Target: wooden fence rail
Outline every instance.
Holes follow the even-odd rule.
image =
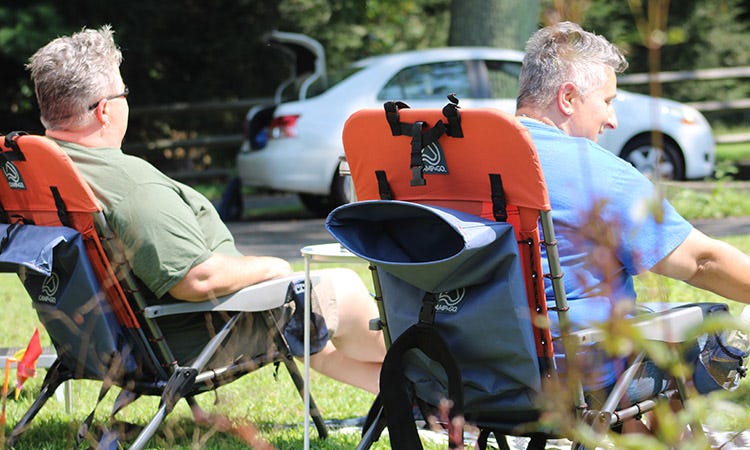
[[[701,81],[734,78],[750,78],[750,67],[732,67],[728,68],[700,69],[692,71],[679,71],[635,74],[625,75],[618,77],[618,84],[623,86],[648,84],[652,82],[669,83],[685,81]],[[743,111],[750,110],[750,98],[723,101],[685,102],[689,105],[704,113],[711,112]],[[716,135],[714,140],[718,143],[737,143],[750,142],[750,132]]]

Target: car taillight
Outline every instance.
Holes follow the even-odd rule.
[[[292,137],[296,136],[296,123],[300,115],[289,115],[287,116],[279,116],[272,119],[268,127],[270,138]]]

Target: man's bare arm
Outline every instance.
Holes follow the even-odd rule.
[[[187,301],[202,301],[230,294],[247,286],[271,279],[286,276],[293,273],[288,262],[280,258],[265,256],[232,256],[217,254],[213,254],[210,258],[192,268],[169,292],[175,298]]]
[[[651,271],[655,273],[684,281],[694,286],[708,290],[729,299],[750,303],[750,256],[744,253],[727,243],[707,236],[701,232],[694,229],[680,246],[654,266]]]

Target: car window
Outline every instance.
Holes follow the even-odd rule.
[[[414,66],[403,69],[390,80],[378,94],[378,100],[391,100],[395,99],[402,100],[445,99],[448,94],[455,93],[460,98],[466,98],[471,97],[471,87],[466,61],[451,61]]]
[[[308,89],[307,98],[315,97],[325,92],[340,82],[363,69],[360,67],[349,66],[342,69],[335,70],[330,72],[325,80],[321,78],[315,81]]]
[[[518,93],[518,79],[521,68],[521,62],[506,61],[489,60],[485,61],[491,98],[516,98]]]

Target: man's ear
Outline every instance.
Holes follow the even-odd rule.
[[[558,91],[557,100],[558,108],[563,115],[569,116],[573,114],[574,110],[572,103],[573,98],[577,95],[577,88],[575,84],[571,82],[564,82],[560,87]]]
[[[108,113],[108,102],[105,98],[99,102],[97,106],[93,111],[94,115],[96,119],[100,124],[104,126],[108,126],[110,121]]]

